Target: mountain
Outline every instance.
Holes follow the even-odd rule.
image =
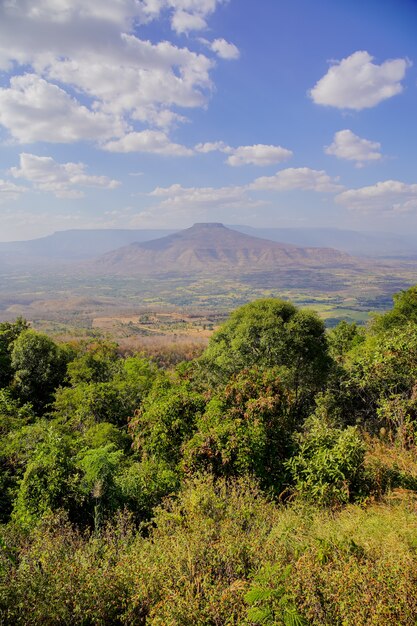
[[[244,234],[228,228],[219,223],[199,223],[189,228],[155,240],[139,243],[137,242],[108,253],[84,265],[88,269],[101,274],[118,275],[140,275],[174,273],[188,274],[233,271],[243,272],[257,270],[270,270],[283,268],[346,267],[353,267],[358,264],[357,260],[344,253],[328,248],[299,247],[291,244],[284,244]]]
[[[26,241],[0,242],[0,269],[39,266],[49,266],[55,268],[57,263],[64,264],[91,259],[135,242],[145,242],[172,234],[177,229],[74,229],[65,231],[60,231],[44,237]],[[241,225],[233,225],[228,228],[251,236],[300,247],[331,247],[353,255],[375,258],[417,258],[417,242],[414,236],[396,235],[325,228],[257,228]]]
[[[332,228],[257,228],[241,225],[234,225],[229,228],[254,236],[284,243],[289,243],[300,246],[332,247],[352,255],[374,258],[417,258],[417,242],[415,236],[396,235],[381,232],[362,232]]]
[[[39,262],[46,263],[50,261],[66,262],[92,258],[107,252],[134,242],[146,241],[167,235],[175,230],[161,229],[156,230],[110,229],[73,229],[65,231],[59,231],[44,237],[26,241],[6,242],[0,242],[0,260],[14,264],[24,265],[28,263]]]

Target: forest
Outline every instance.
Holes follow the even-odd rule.
[[[275,298],[255,300],[236,309],[211,337],[205,350],[163,363],[143,352],[121,351],[117,343],[103,339],[59,342],[35,330],[22,318],[0,324],[0,624],[191,626],[416,625],[417,613],[417,286],[398,293],[389,312],[374,315],[367,327],[343,321],[329,331],[316,313]]]

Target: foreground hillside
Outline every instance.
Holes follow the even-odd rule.
[[[262,299],[238,308],[211,338],[203,355],[164,369],[143,354],[121,355],[117,345],[107,341],[59,343],[29,328],[23,318],[0,326],[0,624],[21,624],[256,625],[267,624],[358,625],[383,624],[414,625],[417,620],[417,517],[416,382],[417,376],[417,287],[397,295],[392,311],[376,318],[367,330],[342,322],[328,333],[317,315],[281,300]]]

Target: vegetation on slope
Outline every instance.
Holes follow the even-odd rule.
[[[417,400],[417,306],[414,288],[397,296],[392,311],[376,318],[366,331],[344,321],[328,333],[316,315],[279,300],[260,300],[239,308],[213,336],[203,356],[164,369],[141,354],[121,354],[117,345],[107,341],[58,343],[32,329],[21,319],[0,325],[0,624],[254,625],[263,624],[414,624],[416,620],[417,473],[416,430]]]

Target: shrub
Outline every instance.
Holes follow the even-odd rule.
[[[349,427],[343,430],[329,426],[317,416],[310,420],[307,431],[299,437],[299,451],[286,464],[291,473],[295,489],[298,494],[321,505],[334,505],[348,502],[353,498],[360,495],[361,478],[365,453],[365,445],[356,427]]]

